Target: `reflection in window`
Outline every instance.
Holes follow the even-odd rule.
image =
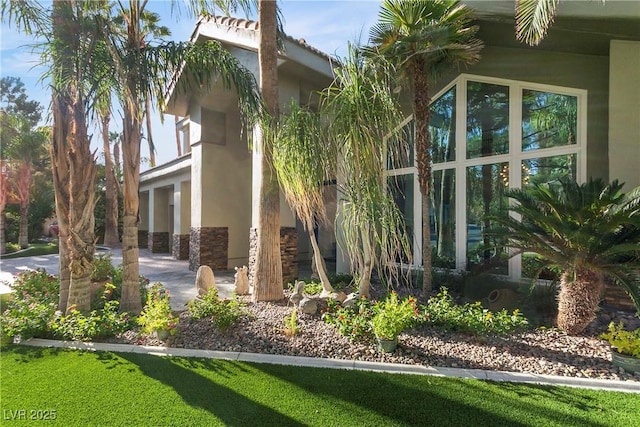
[[[411,246],[411,252],[413,252],[413,247],[415,231],[414,206],[414,174],[406,174],[404,175],[392,176],[388,177],[387,184],[392,197],[401,212],[404,219],[408,238]],[[402,260],[406,262],[408,260]]]
[[[439,163],[455,160],[455,86],[431,104],[431,117],[429,127],[432,152],[431,152],[433,163]]]
[[[509,137],[508,133],[509,119],[509,87],[499,85],[476,82],[468,82],[467,99],[467,159],[475,158],[508,153],[509,149]]]
[[[398,142],[396,137],[395,144],[393,140],[387,140],[387,170],[400,169],[414,166],[414,121],[412,120],[402,127],[402,132],[400,136],[402,140]]]
[[[522,185],[533,184],[541,184],[556,180],[562,177],[568,177],[575,181],[577,178],[576,154],[571,154],[567,155],[563,155],[522,160]]]
[[[455,199],[455,169],[447,169],[433,172],[433,188],[430,195],[431,199],[430,213],[431,215],[432,262],[434,267],[455,269],[455,220],[456,216]]]
[[[577,97],[524,89],[522,94],[523,98],[522,123],[522,150],[527,151],[576,144],[577,114]]]
[[[467,167],[467,260],[469,269],[481,265],[485,269],[491,269],[500,274],[507,274],[507,263],[508,259],[504,243],[495,241],[487,232],[494,225],[489,216],[505,215],[507,211],[508,199],[504,194],[507,187],[509,174],[508,163],[500,163]]]

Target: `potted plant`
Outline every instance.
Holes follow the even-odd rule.
[[[142,331],[148,334],[155,333],[160,340],[166,340],[169,336],[175,334],[178,321],[171,309],[169,301],[169,294],[167,290],[163,288],[161,283],[155,283],[149,290],[146,303],[140,315],[137,319],[138,324],[142,325]]]
[[[395,351],[397,344],[397,337],[401,332],[412,325],[416,317],[418,310],[417,310],[415,298],[409,297],[401,301],[394,291],[383,301],[378,303],[374,307],[374,314],[371,321],[371,326],[378,343],[378,347],[381,351],[389,353]]]
[[[627,371],[632,373],[636,372],[640,372],[640,329],[636,329],[632,331],[628,331],[623,328],[622,321],[617,325],[612,322],[609,325],[607,333],[603,333],[600,337],[607,340],[611,344],[612,361],[614,365],[622,368]]]

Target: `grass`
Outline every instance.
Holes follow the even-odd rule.
[[[31,243],[28,248],[15,252],[7,253],[1,256],[4,259],[10,259],[15,258],[37,256],[54,254],[58,254],[58,246],[57,242],[51,242],[47,243]]]
[[[524,384],[497,383],[449,378],[296,367],[204,359],[165,357],[127,353],[89,352],[16,346],[8,346],[0,354],[1,388],[0,394],[4,420],[24,409],[27,418],[46,413],[36,411],[55,411],[56,423],[67,426],[116,425],[208,425],[248,426],[261,425],[288,426],[316,425],[321,426],[481,425],[530,426],[574,425],[587,426],[630,426],[640,424],[640,395]]]

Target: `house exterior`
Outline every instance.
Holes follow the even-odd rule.
[[[176,123],[184,155],[170,162],[142,173],[140,179],[140,209],[139,242],[155,252],[171,252],[176,259],[188,259],[191,270],[205,264],[215,270],[226,269],[249,264],[249,231],[257,226],[257,201],[252,196],[257,193],[259,172],[252,169],[260,162],[253,162],[246,130],[242,129],[235,91],[225,90],[220,83],[209,92],[191,93],[172,92],[165,112],[184,118]],[[311,47],[302,40],[285,37],[283,51],[278,60],[279,92],[282,111],[294,100],[304,105],[313,102],[313,94],[329,85],[332,80],[332,61],[327,55]],[[212,17],[199,20],[192,36],[194,42],[210,39],[216,39],[237,58],[239,62],[258,78],[258,23],[234,18]],[[283,259],[283,275],[286,282],[297,277],[298,252],[307,252],[305,239],[299,242],[296,218],[281,196],[281,244]]]
[[[640,185],[640,2],[607,0],[604,4],[588,1],[561,1],[555,22],[540,45],[532,48],[515,40],[512,1],[467,0],[476,11],[479,34],[485,45],[480,62],[472,66],[443,75],[431,84],[432,110],[431,131],[433,150],[432,235],[436,266],[465,270],[498,255],[478,251],[489,225],[483,216],[506,203],[503,190],[568,175],[582,182],[590,177],[624,181],[628,190]],[[252,164],[246,141],[242,136],[233,94],[216,89],[210,93],[173,97],[166,112],[186,118],[177,124],[182,133],[185,156],[141,174],[141,242],[147,241],[152,251],[172,252],[176,258],[189,259],[192,268],[205,264],[218,269],[248,263],[249,245],[248,234],[257,205],[252,199]],[[331,80],[331,63],[328,57],[302,42],[287,38],[279,63],[280,95],[283,107],[292,98],[304,103],[312,91],[324,88]],[[199,22],[193,38],[217,38],[257,75],[257,25],[251,22],[225,18],[213,18]],[[413,153],[408,153],[406,163],[387,171],[390,186],[404,215],[413,241],[416,268],[420,266],[421,199]],[[295,253],[305,252],[306,239],[296,239],[297,229],[294,216],[281,198],[283,251],[290,251],[283,264],[294,265]],[[533,260],[506,259],[493,267],[515,281],[530,274]],[[349,271],[348,261],[337,248],[337,271]],[[327,196],[335,201],[335,187],[328,187]],[[335,240],[325,239],[327,251],[334,247]],[[400,126],[412,127],[410,115]]]

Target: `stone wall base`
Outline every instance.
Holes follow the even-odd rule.
[[[152,253],[170,253],[169,240],[169,232],[148,232],[148,247]]]
[[[624,289],[618,286],[612,284],[606,283],[604,293],[603,302],[608,305],[615,308],[625,310],[635,310],[635,306],[631,298]]]
[[[189,242],[190,234],[173,234],[172,238],[172,255],[174,259],[181,260],[189,260]]]
[[[282,263],[283,285],[292,282],[298,278],[298,242],[297,231],[295,227],[281,227],[280,232],[280,250]],[[249,234],[249,267],[248,271],[249,283],[253,286],[253,274],[256,262],[257,244],[257,228],[251,228]]]
[[[213,270],[226,270],[228,266],[228,227],[191,227],[189,239],[189,270],[196,271],[200,266],[207,265]]]
[[[148,230],[140,230],[139,228],[138,233],[138,245],[140,249],[147,249],[148,247]]]

